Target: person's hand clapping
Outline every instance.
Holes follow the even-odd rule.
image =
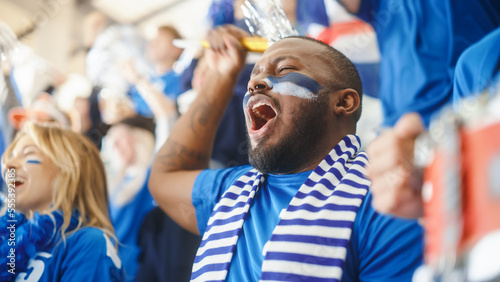
[[[419,115],[415,113],[411,113],[403,116],[393,128],[384,132],[367,147],[367,152],[370,159],[370,163],[367,173],[372,182],[371,191],[373,195],[373,207],[378,211],[382,213],[386,213],[405,218],[416,218],[422,216],[422,206],[423,206],[421,193],[422,183],[422,171],[414,165],[414,151],[416,138],[425,130]]]

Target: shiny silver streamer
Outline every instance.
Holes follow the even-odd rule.
[[[244,5],[241,6],[243,13],[245,16],[245,21],[252,35],[268,38],[269,45],[281,39],[289,36],[298,35],[298,32],[293,28],[284,11],[280,0],[246,0]]]

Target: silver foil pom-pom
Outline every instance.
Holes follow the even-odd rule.
[[[252,35],[263,37],[268,40],[269,45],[281,39],[289,36],[298,35],[298,32],[293,28],[284,11],[280,0],[246,0],[244,5],[241,5],[242,10],[245,17],[245,21]]]

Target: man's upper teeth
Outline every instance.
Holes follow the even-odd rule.
[[[258,107],[261,106],[267,106],[266,104],[262,103],[258,102],[260,103],[255,104],[252,108],[253,111],[259,118],[264,119],[268,119],[265,114],[260,111]]]
[[[259,102],[255,104],[252,106],[252,110],[253,108],[254,110],[258,107],[263,105],[267,105],[266,104],[262,102]]]

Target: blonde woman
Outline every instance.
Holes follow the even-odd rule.
[[[117,255],[115,247],[110,238],[115,238],[114,231],[109,218],[107,192],[104,169],[99,153],[93,144],[80,134],[53,127],[45,127],[28,122],[2,156],[2,170],[9,192],[4,212],[0,220],[0,281],[6,281],[16,279],[32,281],[122,281],[121,262]],[[15,260],[11,258],[11,253],[15,253]],[[11,229],[16,229],[13,236]],[[15,197],[11,196],[15,190]]]

